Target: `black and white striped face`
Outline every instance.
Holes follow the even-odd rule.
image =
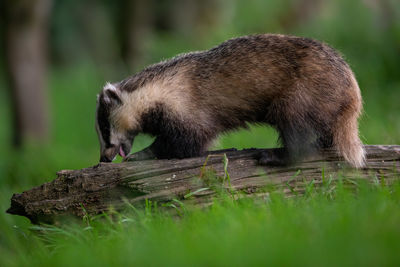
[[[100,162],[112,162],[118,154],[123,157],[126,157],[130,152],[134,138],[134,134],[128,129],[121,129],[121,127],[117,128],[112,119],[112,115],[113,111],[121,106],[122,102],[117,88],[113,85],[108,83],[98,97],[96,113],[96,129],[100,143]]]

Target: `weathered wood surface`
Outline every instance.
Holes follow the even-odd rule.
[[[13,194],[11,201],[11,206],[7,212],[28,217],[33,222],[51,222],[63,215],[85,216],[85,211],[89,214],[97,214],[107,210],[111,207],[118,210],[125,206],[127,201],[133,204],[142,203],[146,199],[162,202],[168,202],[175,198],[183,201],[189,193],[192,203],[206,203],[215,193],[206,174],[211,171],[221,178],[227,175],[223,167],[227,167],[230,178],[230,186],[226,180],[220,184],[230,189],[248,194],[255,194],[267,186],[292,192],[296,191],[300,192],[304,191],[305,185],[311,181],[317,186],[322,183],[323,179],[336,179],[343,174],[348,178],[361,179],[374,179],[378,181],[384,178],[386,182],[390,182],[394,179],[400,179],[400,145],[377,145],[375,146],[365,146],[367,153],[367,166],[359,170],[351,169],[339,158],[334,150],[327,150],[315,157],[289,167],[269,167],[259,166],[255,157],[262,149],[232,150],[215,151],[208,159],[205,165],[206,157],[202,157],[179,160],[152,160],[118,163],[102,163],[92,167],[79,170],[63,170],[58,172],[55,180],[19,194]],[[228,164],[224,163],[224,153],[228,159]]]

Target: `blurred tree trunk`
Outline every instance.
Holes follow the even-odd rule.
[[[125,64],[131,72],[142,66],[146,60],[145,56],[146,54],[146,46],[148,43],[154,27],[154,1],[150,0],[122,0],[120,6],[121,15],[119,24],[121,35],[121,54]]]
[[[78,19],[81,25],[82,38],[87,47],[87,52],[91,57],[102,72],[103,75],[107,80],[115,78],[121,79],[125,76],[132,74],[138,67],[142,67],[146,60],[146,48],[153,29],[153,0],[118,0],[111,4],[103,1],[93,0],[85,0],[80,6],[78,15]]]
[[[289,4],[287,12],[283,14],[283,15],[280,19],[280,24],[285,32],[291,32],[295,28],[302,24],[306,23],[315,17],[323,6],[325,0],[292,0],[287,4]]]
[[[390,80],[400,80],[398,73],[398,59],[400,56],[400,34],[398,34],[400,31],[400,12],[396,12],[396,1],[388,0],[364,0],[364,2],[374,13],[374,18],[376,26],[380,33],[380,41],[386,44],[387,49],[384,49],[388,56],[382,56],[380,59],[384,61],[385,71],[385,79]]]
[[[113,4],[97,0],[85,0],[80,3],[77,9],[77,16],[76,18],[80,26],[79,33],[79,38],[83,41],[84,49],[84,54],[89,55],[89,59],[93,61],[96,67],[96,70],[99,71],[105,80],[112,80],[115,78],[120,79],[127,74],[119,53],[119,46],[118,34],[115,29],[113,13],[112,12]],[[117,16],[121,16],[119,12]],[[117,5],[120,3],[117,0]]]
[[[119,3],[120,12],[118,30],[120,31],[121,43],[121,55],[126,65],[130,71],[134,71],[141,67],[147,62],[146,53],[147,47],[154,31],[159,30],[178,34],[191,39],[197,42],[214,28],[220,25],[225,18],[224,0],[121,0]]]
[[[226,6],[227,4],[234,5],[234,1],[230,2],[219,0],[171,0],[171,10],[169,16],[171,28],[181,34],[192,37],[196,40],[205,36],[215,28],[221,25],[225,17],[225,12],[229,10]]]
[[[395,25],[396,15],[396,9],[395,4],[394,6],[395,1],[387,0],[364,0],[364,3],[376,13],[377,18],[376,22],[379,23],[382,28],[382,30],[388,30],[394,23]]]
[[[6,58],[6,66],[9,77],[11,91],[14,119],[13,131],[14,146],[20,146],[26,140],[43,141],[47,140],[49,133],[49,124],[48,103],[46,85],[48,20],[51,8],[51,0],[6,0],[4,4],[4,34]]]

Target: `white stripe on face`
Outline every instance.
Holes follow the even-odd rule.
[[[109,82],[107,82],[103,88],[103,90],[107,90],[108,89],[113,91],[117,91],[117,90],[116,86],[115,86]]]

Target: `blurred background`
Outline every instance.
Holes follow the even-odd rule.
[[[118,81],[138,71],[148,65],[184,52],[208,49],[229,38],[253,33],[283,33],[313,38],[326,42],[341,52],[354,71],[359,82],[364,100],[364,113],[360,122],[362,141],[367,144],[400,144],[400,2],[396,0],[242,0],[88,0],[84,1],[76,0],[63,1],[51,0],[3,0],[0,5],[1,14],[0,99],[0,184],[8,199],[10,190],[21,190],[54,178],[55,171],[62,169],[82,168],[96,164],[99,158],[99,146],[94,126],[96,95],[107,81]],[[248,131],[241,131],[225,135],[216,142],[214,148],[237,147],[271,147],[276,145],[276,133],[270,128],[257,126]],[[141,150],[152,142],[151,137],[141,135],[135,142],[133,151]]]

